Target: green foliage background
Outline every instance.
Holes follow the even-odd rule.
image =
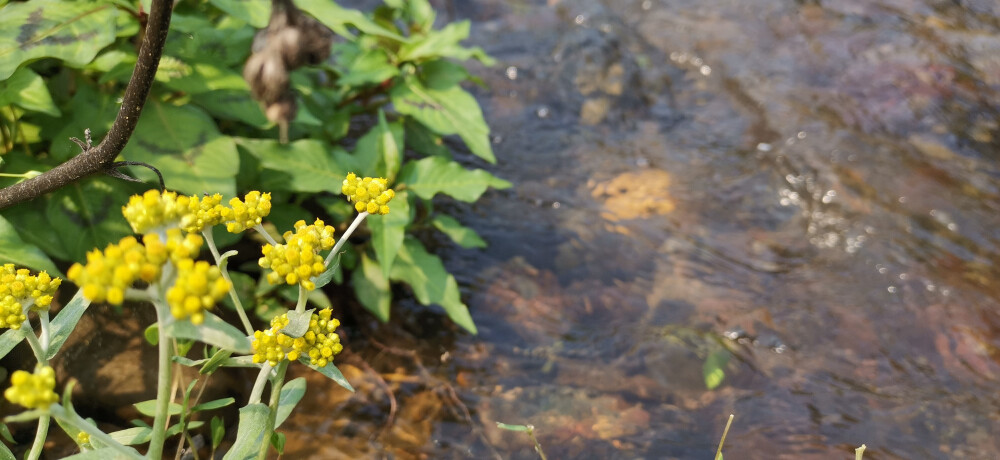
[[[459,62],[473,58],[490,66],[492,60],[480,49],[460,45],[469,33],[469,22],[455,22],[434,30],[435,14],[426,0],[390,0],[369,14],[343,7],[330,0],[299,0],[294,3],[339,35],[328,63],[292,73],[292,84],[298,96],[299,114],[290,126],[290,144],[277,143],[277,128],[268,122],[240,74],[256,31],[268,24],[270,0],[213,0],[177,2],[156,81],[135,133],[122,155],[123,159],[150,163],[162,171],[168,189],[188,194],[221,193],[229,198],[253,189],[272,192],[274,209],[270,218],[279,233],[290,230],[293,221],[318,217],[336,225],[351,221],[355,213],[339,193],[346,172],[388,178],[399,193],[388,216],[368,216],[369,240],[350,246],[330,279],[345,283],[345,270],[360,302],[381,320],[388,320],[392,282],[408,285],[419,303],[440,305],[457,324],[472,332],[476,331],[453,275],[411,233],[416,228],[435,228],[465,248],[482,247],[486,243],[473,231],[431,205],[440,194],[462,202],[475,202],[489,188],[507,188],[510,184],[481,169],[470,169],[466,163],[495,163],[486,124],[477,101],[460,84],[475,80]],[[96,143],[107,132],[118,111],[121,95],[136,62],[141,14],[149,3],[120,0],[0,2],[0,173],[13,174],[47,170],[80,152],[70,140],[91,128]],[[156,177],[148,170],[136,168],[130,172],[147,182],[137,185],[108,177],[91,178],[6,211],[0,219],[0,261],[60,273],[53,261],[83,261],[86,252],[132,233],[119,210],[130,195],[150,188]],[[240,288],[266,306],[278,304],[288,293],[270,286],[253,271],[234,277]],[[453,159],[452,143],[443,143],[443,135],[460,138],[469,153],[462,164]],[[319,292],[310,299],[321,306],[330,302]],[[235,244],[233,237],[215,235],[222,244]],[[9,185],[20,178],[0,178],[0,185]]]

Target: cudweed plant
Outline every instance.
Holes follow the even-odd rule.
[[[129,236],[87,254],[86,262],[72,265],[66,277],[81,288],[73,299],[50,323],[48,309],[62,280],[7,264],[0,268],[0,325],[9,330],[0,336],[0,349],[5,353],[22,340],[28,341],[38,363],[33,372],[15,371],[4,398],[29,410],[5,419],[5,423],[38,420],[36,436],[27,459],[38,459],[52,418],[79,444],[81,451],[107,457],[161,459],[167,437],[182,435],[181,446],[187,430],[198,427],[191,414],[234,404],[232,397],[199,404],[191,399],[193,384],[181,396],[183,403],[179,417],[173,418],[177,395],[172,387],[175,363],[200,368],[201,374],[210,374],[221,367],[259,368],[258,376],[245,406],[241,408],[236,440],[224,459],[264,458],[280,424],[298,401],[284,392],[286,368],[295,360],[329,377],[348,390],[354,391],[333,362],[343,348],[337,330],[340,324],[329,309],[306,309],[307,293],[329,282],[328,272],[336,263],[339,249],[368,214],[387,215],[394,192],[383,178],[359,177],[350,172],[342,187],[359,213],[338,243],[333,227],[316,218],[311,225],[300,219],[283,237],[283,244],[274,240],[261,224],[271,211],[271,194],[254,191],[223,205],[221,195],[189,196],[155,190],[131,197],[121,212],[139,236]],[[155,343],[158,348],[157,399],[137,404],[141,411],[151,409],[152,424],[106,434],[74,411],[70,397],[73,384],[68,385],[61,400],[55,392],[56,376],[48,361],[55,356],[87,306],[94,301],[122,305],[127,301],[136,308],[150,304],[157,316]],[[211,232],[218,225],[230,232],[256,231],[269,242],[262,247],[259,263],[271,283],[297,286],[299,294],[295,309],[273,318],[266,329],[254,331],[227,271],[226,262],[236,251],[220,254]],[[229,295],[242,322],[243,331],[212,313],[217,302]],[[215,350],[200,361],[184,357],[192,341],[202,342]],[[214,261],[194,260],[206,244]],[[296,394],[303,394],[304,379],[295,379]],[[149,444],[144,456],[131,446]],[[0,443],[0,454],[14,455]],[[266,401],[262,399],[267,385],[271,393]],[[36,336],[30,313],[39,327]]]

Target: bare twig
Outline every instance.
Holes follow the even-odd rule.
[[[109,132],[98,145],[81,153],[69,160],[34,178],[0,189],[0,209],[31,200],[45,193],[52,191],[96,173],[105,172],[124,148],[134,131],[153,82],[167,36],[171,17],[172,0],[153,0],[151,7],[147,25],[135,68],[125,91],[121,108]]]

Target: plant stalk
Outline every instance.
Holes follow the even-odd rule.
[[[271,391],[269,405],[269,415],[264,434],[265,435],[258,458],[262,460],[267,458],[267,453],[270,446],[270,440],[275,428],[277,407],[280,401],[280,393],[283,386],[285,374],[288,364],[288,360],[284,360],[276,367],[276,376],[271,379]]]
[[[58,404],[53,404],[50,408],[51,414],[56,417],[79,430],[87,433],[91,438],[92,442],[95,440],[104,445],[111,448],[126,458],[135,459],[139,460],[144,458],[134,450],[124,446],[99,429],[94,425],[80,417],[74,412],[68,411]]]
[[[268,377],[272,368],[269,362],[262,363],[261,369],[256,380],[250,396],[248,400],[248,404],[252,404],[259,403],[263,392],[264,387],[268,379]]]
[[[247,316],[244,308],[236,292],[234,284],[226,268],[222,266],[221,260],[221,256],[214,241],[214,237],[211,227],[203,229],[202,234],[208,246],[216,264],[220,269],[221,276],[229,283],[229,293],[230,297],[233,302],[239,317],[248,335],[253,335],[254,330]]]
[[[166,335],[165,319],[166,307],[161,305],[159,300],[155,304],[159,324],[158,331],[158,368],[157,401],[149,450],[146,454],[148,458],[157,459],[161,458],[169,419],[169,405],[172,399],[173,393],[171,389],[172,374],[171,349],[171,339]]]
[[[41,456],[46,438],[47,438],[48,430],[50,423],[51,415],[44,415],[38,419],[38,423],[35,437],[32,444],[31,449],[25,458],[29,460],[37,460]]]
[[[369,214],[368,212],[363,212],[359,214],[333,247],[324,262],[324,266],[328,267],[339,250],[360,224]]]

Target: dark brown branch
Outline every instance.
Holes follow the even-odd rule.
[[[36,177],[0,190],[0,210],[19,203],[25,202],[96,173],[105,172],[124,148],[135,129],[141,112],[153,82],[168,33],[171,16],[172,0],[153,0],[149,14],[148,22],[134,71],[125,91],[121,108],[109,132],[98,145],[77,155],[71,159]]]

